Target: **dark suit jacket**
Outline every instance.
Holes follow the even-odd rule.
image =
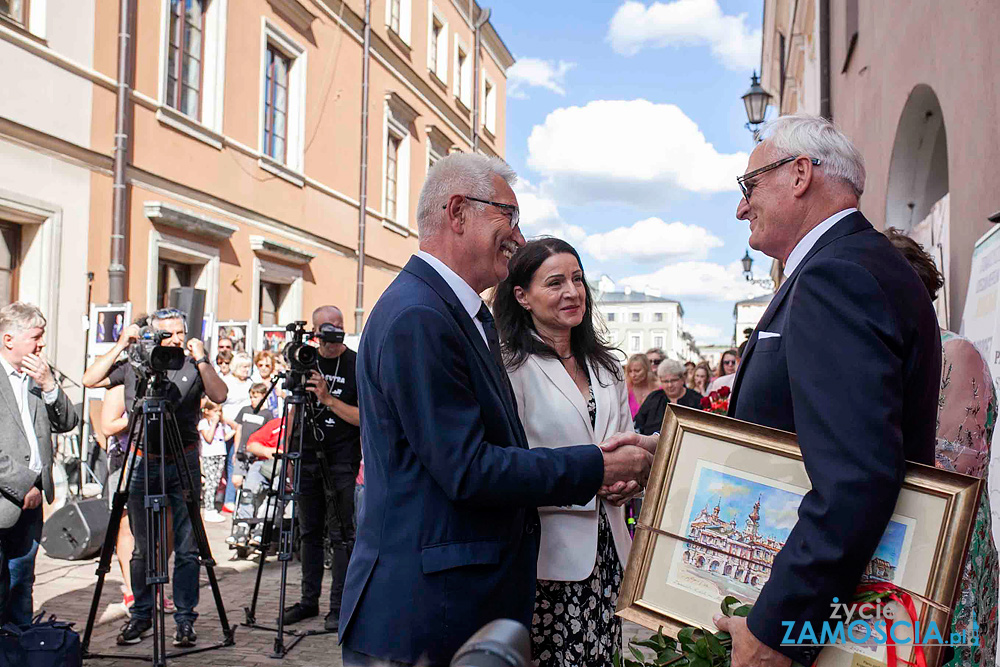
[[[667,405],[671,403],[664,390],[659,389],[650,393],[638,410],[634,419],[634,427],[637,432],[644,435],[651,435],[660,431]],[[685,394],[678,400],[677,404],[696,409],[700,409],[701,394],[687,387]]]
[[[778,291],[749,340],[734,385],[728,414],[743,420],[796,433],[812,488],[801,501],[796,524],[774,562],[772,571],[747,621],[755,637],[804,665],[811,664],[819,649],[779,646],[785,630],[781,621],[795,621],[794,637],[809,620],[818,634],[822,621],[830,619],[832,597],[849,600],[889,521],[904,477],[905,459],[933,465],[937,403],[941,365],[941,343],[936,317],[925,287],[907,262],[859,213],[853,213],[828,229]],[[759,339],[761,331],[777,333],[781,336]]]
[[[458,647],[485,623],[501,617],[531,625],[540,526],[536,506],[583,504],[595,496],[603,478],[603,456],[595,445],[529,450],[505,372],[495,364],[484,340],[452,290],[434,269],[415,256],[379,299],[366,324],[357,362],[359,396],[366,483],[364,508],[344,589],[340,623],[342,643],[352,650],[378,658],[413,663],[425,655],[431,664],[447,664]]]
[[[53,457],[51,434],[69,432],[77,426],[80,419],[67,395],[60,388],[55,403],[45,404],[41,390],[33,380],[29,385],[28,404],[40,453],[41,471],[40,475],[29,468],[30,456],[30,447],[10,381],[0,365],[0,435],[0,494],[0,529],[12,527],[20,516],[24,497],[40,478],[46,501],[50,503],[54,500],[54,488],[52,478],[52,461]]]

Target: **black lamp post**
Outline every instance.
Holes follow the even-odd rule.
[[[772,97],[760,84],[756,71],[754,71],[751,80],[751,86],[742,97],[746,110],[748,121],[745,127],[753,132],[755,141],[759,141],[759,126],[764,122],[767,106]]]
[[[752,266],[753,260],[749,254],[748,249],[741,261],[743,269],[743,274],[747,281],[752,280]]]

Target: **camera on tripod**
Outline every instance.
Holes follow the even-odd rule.
[[[168,347],[160,344],[172,335],[168,332],[157,330],[147,326],[140,330],[139,339],[128,347],[127,352],[129,362],[140,376],[145,377],[183,368],[185,356],[184,349],[179,347]]]
[[[286,331],[290,332],[290,339],[284,349],[283,355],[289,367],[290,373],[303,376],[315,369],[318,356],[318,349],[307,342],[312,339],[331,344],[342,344],[345,337],[345,332],[329,323],[323,323],[316,331],[307,331],[305,327],[306,321],[297,321],[286,326]]]

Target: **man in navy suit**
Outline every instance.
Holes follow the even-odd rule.
[[[536,506],[585,504],[604,486],[645,480],[652,456],[641,448],[625,447],[606,453],[593,444],[529,451],[501,358],[494,321],[479,295],[506,277],[508,259],[525,242],[519,230],[513,171],[502,160],[457,152],[434,165],[421,192],[417,214],[421,248],[372,308],[359,349],[357,368],[366,487],[365,502],[343,595],[340,625],[345,665],[412,664],[446,665],[463,642],[488,621],[508,617],[529,626],[533,610],[540,525]]]
[[[933,465],[941,357],[940,336],[933,307],[917,275],[883,235],[874,230],[857,208],[866,177],[862,158],[851,142],[825,119],[805,115],[780,117],[764,130],[764,139],[750,156],[747,174],[739,179],[743,195],[736,217],[750,222],[750,246],[784,263],[786,278],[750,337],[735,382],[728,414],[739,419],[796,433],[812,488],[801,501],[797,522],[773,563],[772,572],[748,618],[717,618],[717,626],[733,634],[733,667],[813,663],[820,647],[782,645],[786,622],[794,622],[794,638],[807,620],[818,631],[831,616],[831,599],[849,600],[891,517],[903,479],[907,460]]]

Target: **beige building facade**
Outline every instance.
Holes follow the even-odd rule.
[[[478,59],[473,19],[483,16],[477,4],[459,0],[371,0],[368,96],[368,140],[362,301],[357,301],[362,157],[362,115],[365,0],[133,0],[134,74],[129,102],[132,122],[124,124],[130,150],[126,169],[125,296],[137,314],[163,306],[172,287],[191,286],[206,291],[206,310],[218,321],[248,321],[248,338],[256,344],[260,327],[306,318],[314,307],[332,302],[344,311],[347,331],[354,334],[356,309],[363,318],[417,247],[416,199],[431,164],[453,150],[505,155],[506,71],[514,59],[488,21],[482,25]],[[0,231],[9,230],[17,266],[1,299],[30,298],[58,316],[58,361],[71,376],[81,370],[87,270],[93,272],[93,302],[107,303],[111,262],[120,2],[109,0],[15,0],[0,4],[0,59],[11,64],[0,104]],[[7,273],[0,247],[0,278]]]
[[[783,113],[802,111],[827,115],[855,142],[866,159],[867,185],[860,207],[875,227],[895,226],[919,240],[936,258],[946,277],[945,290],[937,305],[943,325],[957,330],[965,301],[975,241],[991,227],[990,219],[1000,208],[995,167],[1000,159],[1000,90],[996,68],[1000,53],[995,35],[1000,26],[1000,4],[967,0],[949,3],[926,0],[765,0],[761,83],[774,97],[772,104]]]

